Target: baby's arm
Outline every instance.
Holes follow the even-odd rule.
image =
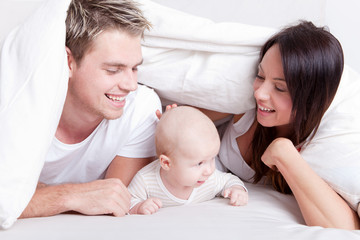
[[[218,187],[220,187],[221,191],[219,191],[217,195],[221,194],[224,198],[228,198],[230,199],[229,203],[234,206],[242,206],[247,204],[248,202],[248,192],[243,182],[236,176],[230,173],[220,172],[222,171],[216,170],[214,172]]]
[[[148,215],[152,214],[156,212],[162,207],[162,203],[160,199],[156,198],[149,198],[144,201],[140,202],[133,207],[130,211],[130,214],[139,214]]]
[[[149,197],[149,193],[147,190],[147,185],[143,178],[141,173],[139,171],[134,177],[128,187],[128,189],[131,195],[131,205],[129,213],[132,214],[152,214],[156,212],[160,207],[161,209],[162,204],[161,200],[157,198]]]
[[[229,188],[225,189],[222,194],[224,198],[228,198],[230,199],[229,203],[234,206],[242,206],[247,204],[248,202],[248,193],[245,189],[245,188],[239,185],[234,185]]]

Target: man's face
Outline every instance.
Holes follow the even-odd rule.
[[[107,30],[99,35],[94,41],[91,47],[85,54],[79,65],[72,61],[70,55],[69,62],[70,71],[69,88],[67,98],[67,103],[71,104],[73,113],[86,118],[90,121],[102,120],[103,118],[108,119],[115,119],[121,116],[126,103],[126,98],[129,93],[137,89],[137,67],[142,63],[141,44],[141,36],[132,36],[118,30]]]

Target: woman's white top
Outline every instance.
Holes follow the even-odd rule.
[[[235,124],[232,119],[228,124],[224,133],[221,140],[221,145],[219,153],[219,157],[217,160],[216,165],[219,170],[225,171],[229,171],[236,175],[246,182],[253,182],[252,178],[256,172],[246,163],[241,154],[237,143],[236,138],[242,135],[248,131],[252,124],[255,118],[255,113],[254,109],[247,111]]]

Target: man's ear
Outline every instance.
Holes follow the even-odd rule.
[[[163,169],[167,171],[170,169],[171,165],[171,159],[167,156],[163,154],[162,153],[159,157],[160,164]]]
[[[67,55],[67,59],[69,71],[69,78],[72,77],[73,70],[75,66],[74,64],[76,64],[75,60],[70,49],[67,46],[65,47]]]

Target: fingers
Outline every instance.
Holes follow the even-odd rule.
[[[232,194],[231,193],[230,201],[229,203],[234,206],[242,206],[247,204],[248,200],[248,196],[247,192],[236,192]]]
[[[156,198],[150,198],[146,200],[145,200],[139,208],[139,213],[144,215],[148,215],[152,214],[156,212],[162,207],[162,203],[160,199]]]
[[[112,205],[110,205],[111,212],[114,216],[118,217],[126,215],[129,212],[131,203],[131,195],[128,190],[126,186],[118,179],[105,179],[108,180],[112,186],[110,186],[110,191],[112,191],[108,196],[110,201],[114,201]]]
[[[248,200],[248,194],[245,190],[237,189],[233,189],[229,188],[229,189],[224,190],[223,196],[225,197],[223,198],[229,198],[229,204],[235,206],[242,206],[247,204]]]
[[[166,107],[166,111],[171,109],[172,108],[178,107],[177,106],[177,104],[173,103],[175,104],[167,105]]]
[[[225,191],[224,189],[223,196],[224,198],[228,198],[230,193],[230,189],[226,189]]]
[[[168,105],[166,106],[165,111],[167,111],[173,108],[177,107],[177,104],[173,103],[175,104]],[[160,121],[160,119],[162,115],[162,114],[160,110],[156,110],[156,111],[155,113],[157,117]]]
[[[77,184],[73,185],[73,187],[70,200],[67,202],[69,209],[79,212],[86,215],[112,214],[115,216],[123,216],[129,212],[131,196],[124,184],[118,179],[106,179],[104,180],[99,180],[88,183],[82,184]]]
[[[157,119],[158,117],[159,121],[162,115],[162,112],[161,114],[160,110],[157,109],[155,113],[156,113]]]
[[[156,198],[152,198],[153,202],[157,205],[158,209],[162,207],[162,203],[160,199]]]

